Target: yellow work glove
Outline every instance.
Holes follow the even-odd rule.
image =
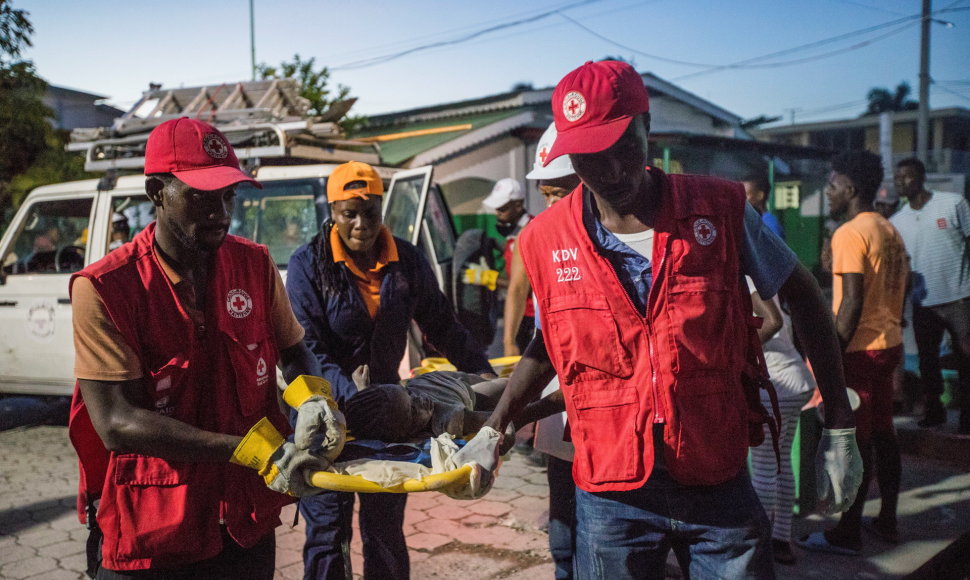
[[[323,378],[309,375],[301,375],[292,381],[283,393],[283,399],[290,406],[297,410],[297,419],[295,427],[294,442],[298,448],[309,450],[314,454],[332,461],[342,452],[346,439],[346,422],[333,398],[330,383]]]
[[[484,286],[493,291],[496,290],[496,286],[499,272],[489,268],[483,257],[479,263],[470,265],[464,271],[464,276],[463,280],[465,284]]]
[[[310,485],[310,477],[312,473],[328,469],[332,465],[328,459],[315,455],[306,449],[300,449],[293,443],[287,442],[269,420],[265,417],[253,426],[233,452],[230,462],[257,470],[271,490],[297,497],[319,494],[323,490]]]

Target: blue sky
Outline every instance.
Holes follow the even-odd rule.
[[[874,86],[891,88],[906,80],[918,92],[919,26],[920,0],[557,0],[467,2],[437,0],[377,1],[255,0],[256,61],[275,65],[297,53],[332,68],[331,82],[347,85],[359,99],[355,113],[375,114],[500,93],[521,82],[546,87],[586,60],[617,55],[744,118],[776,114],[800,122],[854,117],[864,111],[866,93]],[[50,83],[105,95],[111,103],[126,110],[153,81],[172,88],[250,79],[249,0],[128,0],[13,0],[14,7],[27,10],[35,28],[34,45],[26,54]],[[936,17],[956,26],[931,25],[931,107],[970,106],[970,0],[932,0]],[[729,65],[842,36],[840,40],[749,63],[779,67],[710,69],[711,65]],[[409,51],[405,56],[367,65],[384,57]]]

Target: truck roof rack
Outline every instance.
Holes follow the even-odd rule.
[[[295,79],[272,79],[267,80],[174,89],[163,89],[154,85],[124,114],[113,122],[112,127],[80,128],[72,131],[68,150],[85,152],[85,171],[105,171],[111,169],[140,169],[144,167],[144,151],[148,135],[154,127],[168,120],[186,116],[209,122],[225,134],[242,162],[256,163],[261,159],[273,158],[275,164],[291,159],[300,161],[337,162],[356,160],[374,164],[380,164],[380,149],[373,143],[347,139],[336,122],[348,112],[356,98],[335,103],[321,116],[307,117],[309,102],[300,95],[300,83]]]

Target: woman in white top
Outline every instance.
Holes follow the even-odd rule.
[[[801,410],[811,397],[816,387],[814,378],[794,344],[791,322],[779,303],[777,296],[768,301],[761,300],[749,277],[748,282],[755,314],[765,320],[759,332],[771,380],[776,390],[781,417],[779,440],[781,462],[779,474],[770,433],[765,425],[765,443],[751,449],[752,482],[758,496],[772,524],[772,541],[775,559],[778,563],[790,565],[796,562],[791,546],[791,530],[795,485],[791,461],[793,441]],[[767,409],[772,408],[767,393],[762,390],[762,401]]]

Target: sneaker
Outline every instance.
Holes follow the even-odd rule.
[[[860,556],[861,550],[846,547],[831,543],[826,537],[823,532],[814,532],[795,541],[801,547],[807,550],[849,556]]]
[[[940,401],[937,398],[936,400],[927,401],[925,417],[917,422],[918,426],[924,428],[933,427],[944,424],[947,418],[945,409]]]
[[[774,559],[777,563],[785,565],[794,565],[796,562],[796,558],[789,542],[781,540],[773,539],[772,544]]]

